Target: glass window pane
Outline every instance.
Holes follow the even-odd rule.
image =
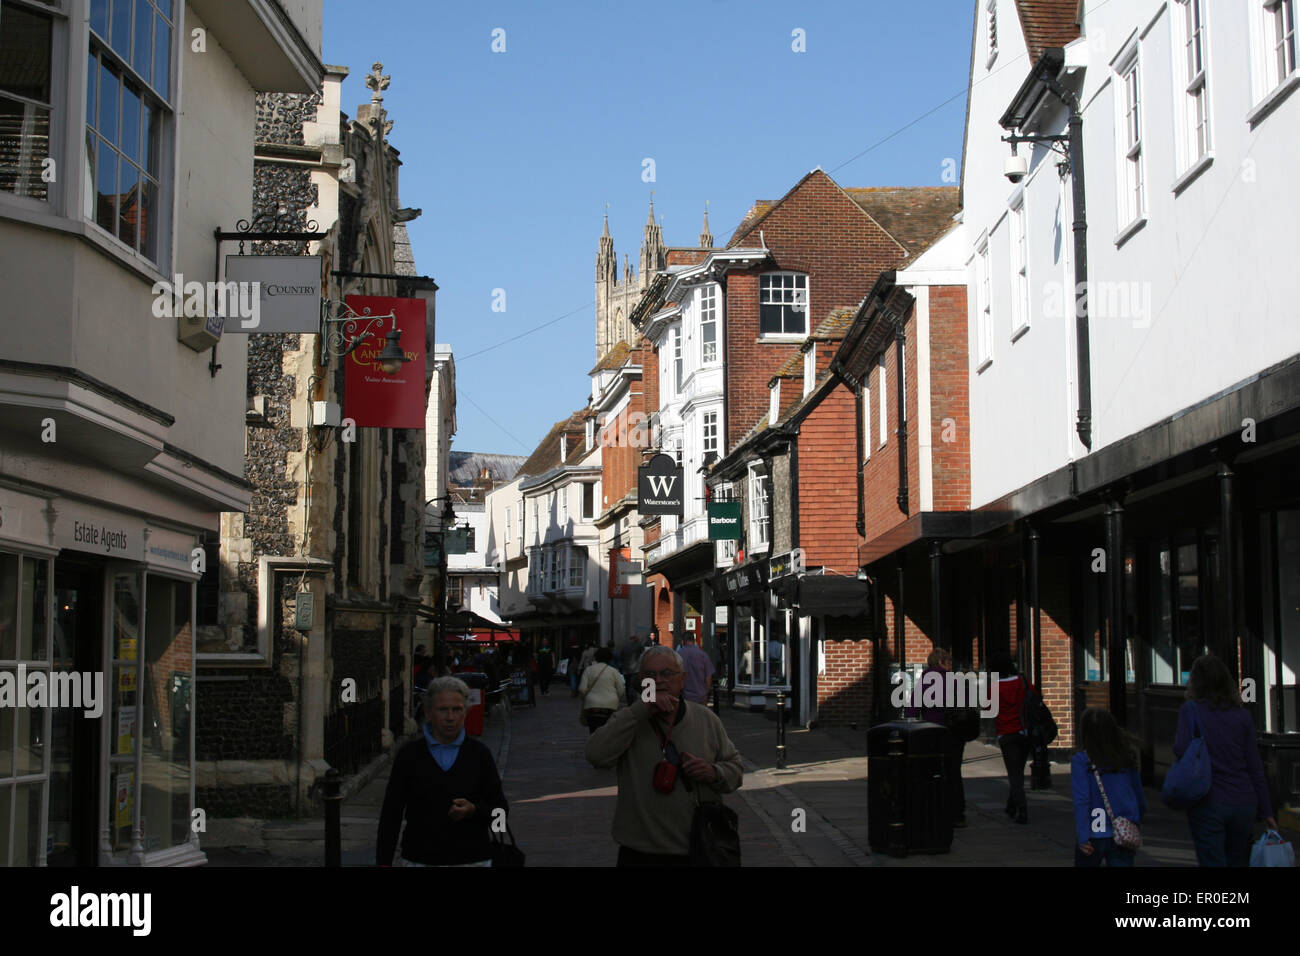
[[[48,195],[48,186],[41,178],[44,160],[48,156],[49,142],[49,110],[33,105],[19,102],[0,96],[0,190],[44,201]]]
[[[113,585],[113,659],[123,661],[136,661],[138,656],[140,617],[140,578],[138,574],[129,572],[115,574]]]
[[[17,658],[17,639],[16,641],[19,557],[11,553],[0,553],[0,660],[12,660]]]
[[[96,156],[98,145],[97,138],[91,129],[87,128],[85,156],[83,214],[89,219],[94,219],[96,210],[95,176],[96,168]]]
[[[159,186],[151,180],[142,176],[140,190],[139,220],[140,240],[139,251],[152,261],[158,261],[157,238],[157,229],[154,220],[158,208],[157,195]]]
[[[14,716],[19,710],[13,705],[0,707],[0,780],[14,776]],[[0,683],[6,690],[16,694],[22,691],[16,685],[16,673],[11,669],[0,670]],[[7,822],[0,821],[0,831],[7,827]]]
[[[97,119],[97,105],[96,98],[97,80],[99,73],[99,66],[95,54],[90,52],[87,59],[87,84],[86,115],[87,123],[93,127]]]
[[[129,62],[130,56],[131,28],[131,17],[132,11],[131,0],[114,0],[112,11],[112,29],[111,45],[115,51],[125,60]]]
[[[39,862],[43,791],[44,783],[32,783],[14,787],[13,836],[12,840],[13,856],[11,866],[35,867]]]
[[[170,19],[172,15],[172,0],[155,0],[156,5],[163,15]]]
[[[151,6],[143,0],[138,0],[135,11],[134,39],[131,62],[133,69],[147,82],[150,78],[151,28],[153,18]]]
[[[100,63],[100,84],[98,104],[98,116],[97,129],[109,142],[116,143],[118,130],[118,96],[119,80],[117,75],[108,65]]]
[[[170,101],[170,67],[171,35],[172,29],[163,19],[158,19],[155,25],[153,42],[154,46],[154,53],[151,85],[165,100]]]
[[[122,153],[136,163],[140,164],[141,102],[140,92],[124,81],[121,92],[121,134],[118,144]]]
[[[158,107],[150,105],[146,101],[143,105],[141,120],[143,124],[142,137],[144,156],[143,166],[150,176],[156,180],[160,177],[159,173],[161,125]]]
[[[18,658],[29,660],[44,660],[47,655],[46,627],[48,592],[48,563],[42,559],[24,558],[21,603],[23,614],[19,643]]]
[[[137,224],[139,216],[139,171],[124,157],[119,160],[120,164],[119,179],[119,208],[118,235],[121,240],[133,248],[137,245]]]
[[[91,0],[90,7],[90,27],[102,38],[107,38],[108,34],[109,10],[109,0]]]
[[[141,810],[146,852],[185,843],[189,838],[190,732],[193,672],[190,583],[150,576],[147,593],[147,632],[145,644],[144,697],[144,727],[148,729],[142,740]]]
[[[52,19],[24,8],[6,3],[0,16],[0,89],[47,104],[50,100],[52,33]]]
[[[96,221],[101,228],[111,232],[115,232],[117,213],[117,188],[116,184],[117,164],[117,155],[101,137],[98,142],[99,150],[96,189],[97,200]]]
[[[1179,669],[1178,682],[1186,684],[1193,660],[1202,653],[1203,644],[1201,631],[1199,581],[1196,544],[1187,544],[1177,548],[1177,606],[1176,627]]]
[[[47,708],[20,707],[16,710],[17,726],[17,745],[15,769],[15,776],[39,774],[44,771],[44,725]],[[51,690],[48,683],[48,672],[45,672],[47,695]],[[35,672],[28,671],[29,688]],[[53,701],[47,697],[47,701]]]

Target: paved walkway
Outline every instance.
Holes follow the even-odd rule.
[[[723,708],[723,721],[746,762],[745,784],[725,801],[739,813],[744,866],[976,866],[1001,865],[1072,866],[1073,860],[1073,815],[1068,764],[1054,764],[1051,790],[1029,791],[1029,824],[1017,825],[1003,813],[1008,791],[1000,754],[994,746],[967,744],[963,766],[969,827],[955,831],[951,853],[897,858],[871,852],[867,838],[866,731],[788,729],[786,770],[775,770],[775,721],[773,716]],[[593,769],[582,756],[588,730],[577,722],[577,703],[565,686],[558,685],[533,708],[516,706],[510,715],[495,711],[482,739],[497,754],[511,808],[510,823],[530,866],[613,866],[618,850],[610,835],[616,793],[614,771]],[[212,866],[318,866],[324,861],[322,821],[211,820],[203,844]],[[389,771],[386,757],[369,769],[374,778],[343,803],[343,865],[373,865],[378,816]],[[1164,808],[1157,791],[1149,789],[1138,866],[1195,866],[1195,857],[1184,815]]]

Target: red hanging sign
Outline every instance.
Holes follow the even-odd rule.
[[[425,428],[426,308],[425,300],[355,295],[346,297],[347,306],[361,318],[357,324],[358,331],[367,327],[368,317],[395,315],[400,351],[407,360],[395,372],[385,373],[380,363],[380,357],[389,341],[387,335],[394,330],[394,318],[384,318],[369,329],[370,335],[345,358],[345,389],[344,416],[353,420],[358,427]]]

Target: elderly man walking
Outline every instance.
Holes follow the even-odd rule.
[[[648,702],[640,693],[631,706],[620,710],[588,738],[585,755],[595,767],[617,766],[618,789],[612,836],[619,845],[618,866],[690,865],[692,820],[698,803],[721,803],[721,794],[737,790],[743,778],[741,759],[718,717],[704,706],[689,702],[683,695],[685,672],[681,657],[670,648],[654,644],[643,653],[638,670],[638,691],[647,680],[653,681],[654,693]]]
[[[488,866],[491,862],[491,828],[494,811],[508,809],[501,782],[490,750],[475,738],[467,737],[464,727],[470,688],[459,678],[444,676],[430,682],[425,701],[426,722],[419,738],[404,745],[395,758],[382,806],[377,839],[377,865],[390,866],[404,813],[406,822],[399,866]]]

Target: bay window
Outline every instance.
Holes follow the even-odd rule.
[[[748,472],[749,528],[748,545],[751,552],[765,551],[770,547],[771,531],[770,493],[766,469],[760,463],[750,464]]]
[[[49,199],[49,184],[44,173],[50,153],[50,136],[53,107],[54,18],[39,7],[5,0],[0,6],[0,191],[43,202]]]
[[[705,287],[700,294],[701,363],[703,365],[717,364],[719,358],[717,340],[718,299],[717,286],[712,284]]]

